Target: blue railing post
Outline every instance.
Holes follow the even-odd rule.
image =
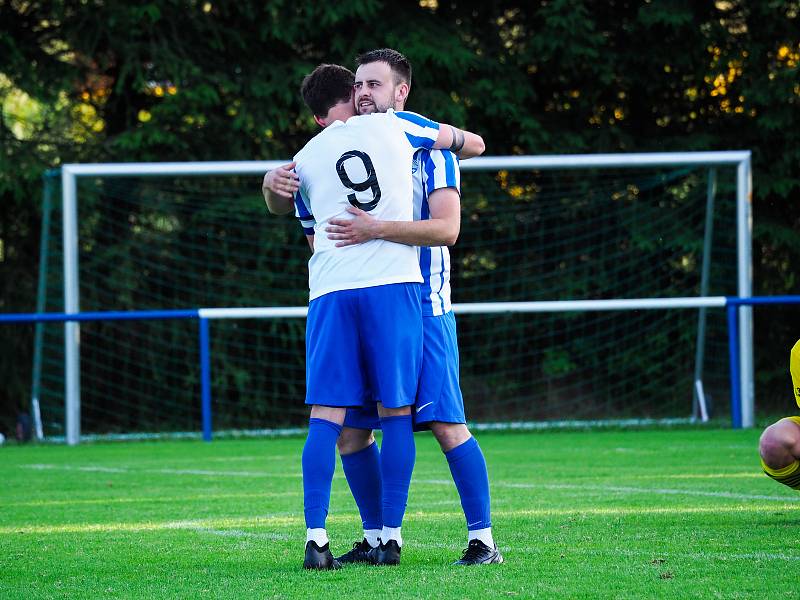
[[[210,367],[209,319],[203,317],[199,317],[199,326],[200,360],[201,376],[201,402],[202,424],[202,435],[204,441],[209,442],[212,440],[211,396]]]
[[[739,338],[738,315],[739,303],[733,298],[728,298],[726,306],[727,313],[729,344],[730,376],[731,390],[731,410],[732,428],[737,429],[742,428],[741,383],[740,379],[741,377],[739,361]]]

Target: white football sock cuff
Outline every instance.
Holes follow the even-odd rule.
[[[468,531],[468,540],[478,539],[485,544],[490,548],[495,548],[491,527],[482,529]]]
[[[380,537],[383,544],[385,544],[391,539],[395,540],[400,548],[403,545],[401,533],[401,527],[389,527],[383,526]]]
[[[319,547],[321,547],[329,543],[329,539],[325,528],[307,528],[307,533],[306,542],[313,540]]]
[[[379,541],[382,531],[381,529],[364,529],[364,537],[373,549],[379,545]]]

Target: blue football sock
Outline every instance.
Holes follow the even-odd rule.
[[[323,419],[311,418],[309,422],[309,431],[302,455],[302,463],[304,498],[304,510],[306,525],[308,529],[324,528],[329,507],[331,486],[335,468],[336,452],[336,443],[342,428],[335,423]]]
[[[377,443],[374,442],[367,447],[351,454],[341,455],[342,465],[347,481],[360,513],[364,530],[382,529],[382,495],[381,458]]]
[[[380,454],[383,480],[382,521],[384,527],[400,528],[401,526],[407,502],[410,483],[415,460],[415,444],[412,427],[411,415],[404,415],[385,418],[381,418],[383,438]]]
[[[466,518],[468,530],[491,528],[489,480],[487,468],[484,456],[477,441],[474,437],[470,437],[467,441],[445,453],[456,486],[460,497],[463,510]]]

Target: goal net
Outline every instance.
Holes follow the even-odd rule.
[[[462,228],[457,244],[451,249],[453,302],[468,303],[737,295],[736,169],[685,165],[631,168],[524,168],[515,159],[476,159],[462,163]],[[158,176],[143,172],[120,176],[77,177],[78,271],[80,311],[133,310],[214,307],[307,306],[307,262],[310,252],[296,218],[270,216],[260,195],[260,175]],[[482,313],[473,309],[457,316],[462,385],[467,415],[471,422],[545,421],[689,417],[692,413],[696,375],[701,374],[707,407],[712,415],[728,416],[729,381],[724,311],[709,310],[699,331],[699,309]],[[200,375],[196,321],[188,320],[86,322],[80,325],[80,425],[83,434],[198,431],[200,421]],[[305,423],[304,318],[218,320],[211,323],[211,384],[215,430],[255,430],[296,426]],[[46,437],[64,435],[64,325],[41,325],[41,378],[35,383]],[[41,307],[50,312],[64,310],[64,261],[60,189],[53,189],[54,205],[46,237]]]

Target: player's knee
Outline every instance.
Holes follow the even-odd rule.
[[[471,433],[465,424],[457,423],[432,422],[430,426],[433,434],[437,440],[443,452],[447,452],[467,441],[471,437]]]
[[[357,452],[366,448],[375,441],[372,431],[345,427],[337,440],[337,447],[341,455],[347,455]]]
[[[319,419],[330,421],[339,425],[343,425],[346,413],[346,409],[342,407],[332,407],[320,405],[313,405],[310,414],[310,418]]]
[[[800,451],[800,427],[793,421],[786,418],[766,428],[762,434],[759,443],[759,452],[762,459],[767,466],[774,469],[783,468],[798,458]]]
[[[380,404],[378,404],[378,412],[380,418],[385,418],[410,415],[411,413],[411,406],[405,406],[397,408],[388,408],[384,407]]]
[[[775,460],[776,456],[781,452],[781,446],[778,441],[772,430],[772,426],[770,426],[761,435],[759,443],[759,453],[762,460],[769,466],[773,468],[772,464]]]

